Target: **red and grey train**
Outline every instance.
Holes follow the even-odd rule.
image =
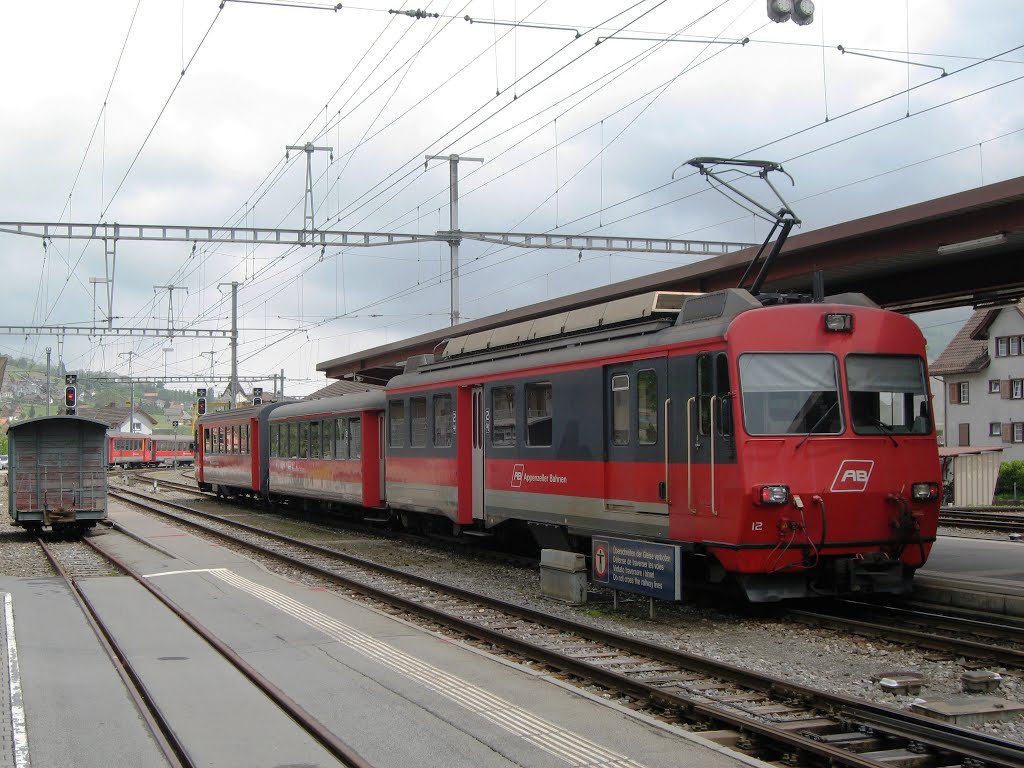
[[[440,355],[412,358],[383,391],[208,414],[199,421],[197,480],[224,493],[304,500],[330,510],[352,503],[411,525],[438,521],[458,532],[491,533],[526,525],[543,546],[586,551],[592,536],[610,536],[681,545],[685,580],[735,587],[752,602],[858,592],[905,593],[935,540],[940,494],[940,472],[922,335],[911,319],[879,308],[859,293],[830,297],[823,302],[767,305],[742,288],[702,295],[648,294],[451,340]]]
[[[107,458],[109,467],[147,467],[181,465],[191,465],[194,461],[194,441],[190,435],[173,436],[136,434],[109,431],[107,435]]]

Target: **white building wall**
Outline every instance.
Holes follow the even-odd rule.
[[[1007,307],[1002,310],[989,328],[988,348],[990,363],[983,371],[972,374],[946,376],[943,398],[946,410],[945,429],[947,447],[962,447],[960,440],[960,424],[969,423],[969,445],[977,447],[1003,447],[1002,461],[1024,460],[1024,442],[1013,442],[1014,432],[1012,425],[1024,423],[1024,398],[1004,397],[1003,389],[1013,386],[1007,383],[1015,379],[1024,379],[1024,339],[1017,355],[997,356],[996,347],[998,337],[1024,336],[1024,319],[1014,307]],[[967,381],[969,389],[969,403],[959,404],[950,401],[950,384],[957,384]],[[1010,442],[1004,442],[1001,425],[999,435],[990,435],[990,425],[994,423],[1010,425]],[[1000,392],[991,392],[991,381],[999,381]]]

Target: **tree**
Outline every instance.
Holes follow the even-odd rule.
[[[1013,493],[1015,483],[1018,494],[1024,492],[1024,461],[1020,460],[1015,460],[1001,463],[998,479],[996,486],[996,493],[1001,494],[1008,495]]]

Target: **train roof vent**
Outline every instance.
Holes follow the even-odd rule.
[[[851,292],[826,296],[823,303],[836,304],[841,304],[877,308],[880,306],[863,293]]]
[[[569,315],[568,311],[533,320],[527,338],[532,339],[540,339],[552,337],[560,335],[564,332],[565,325]]]
[[[433,363],[435,358],[433,354],[424,354],[409,357],[405,364],[405,373],[411,373],[423,366]]]
[[[685,301],[677,323],[681,324],[736,315],[749,309],[758,308],[763,305],[747,291],[743,289],[730,288],[712,293],[688,297]]]
[[[687,298],[698,294],[659,291],[628,297],[601,304],[589,306],[479,332],[450,340],[446,345],[442,357],[446,358],[562,336],[567,336],[610,326],[621,326],[653,319],[673,319],[679,313]]]

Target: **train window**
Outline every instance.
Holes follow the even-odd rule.
[[[714,373],[712,357],[708,352],[698,355],[697,362],[698,418],[698,427],[700,435],[706,435],[710,434],[711,410],[711,399],[714,393]]]
[[[226,444],[225,431],[225,427],[218,427],[218,453],[222,454],[226,452],[225,449]]]
[[[846,371],[850,397],[851,421],[856,434],[931,434],[932,428],[923,364],[920,358],[912,356],[872,355],[851,354],[846,357]]]
[[[307,458],[309,455],[310,433],[310,426],[309,422],[302,422],[298,424],[298,458]]]
[[[527,414],[526,439],[526,444],[530,446],[552,446],[552,386],[550,382],[530,383],[525,385],[525,394]]]
[[[611,377],[612,407],[612,444],[618,446],[628,445],[630,441],[630,420],[629,397],[630,382],[628,374],[618,374]]]
[[[393,447],[400,447],[404,445],[405,427],[405,403],[401,400],[389,400],[389,445]]]
[[[514,387],[507,386],[492,388],[491,429],[492,446],[500,447],[516,446],[515,395]]]
[[[298,434],[298,424],[294,422],[288,424],[287,429],[287,448],[285,455],[291,458],[297,458],[299,441]]]
[[[836,359],[830,354],[747,353],[738,358],[744,422],[748,433],[754,435],[804,434],[839,434],[843,429],[839,399]]]
[[[334,427],[335,421],[331,419],[326,419],[322,424],[323,459],[332,459],[334,456]]]
[[[361,422],[359,417],[353,417],[349,419],[350,458],[355,459],[361,458]]]
[[[427,406],[425,397],[412,397],[409,402],[410,436],[410,446],[415,447],[425,447],[427,439]]]
[[[452,396],[447,394],[433,396],[434,420],[434,432],[433,443],[435,447],[450,447],[452,443],[452,438],[454,427],[452,404]]]
[[[271,458],[275,458],[279,457],[280,433],[280,425],[275,424],[270,426],[270,454]]]
[[[211,433],[210,428],[204,426],[203,430],[204,440],[204,453],[210,453],[212,449],[211,446]]]
[[[656,445],[658,438],[658,398],[657,375],[654,370],[647,369],[637,372],[638,435],[638,442],[642,445]]]
[[[246,424],[242,426],[242,433],[241,452],[246,455],[250,454],[250,424]]]
[[[322,453],[321,446],[321,430],[319,421],[314,421],[309,424],[310,442],[310,452],[309,457],[312,459],[319,459]]]
[[[716,405],[716,428],[719,435],[727,435],[732,433],[731,403],[729,398],[731,397],[728,357],[725,353],[718,353],[715,357],[715,383],[714,388],[715,394],[719,399]]]
[[[349,451],[348,444],[349,436],[347,427],[348,419],[344,418],[340,418],[336,420],[334,456],[338,459],[345,459],[349,458]]]

